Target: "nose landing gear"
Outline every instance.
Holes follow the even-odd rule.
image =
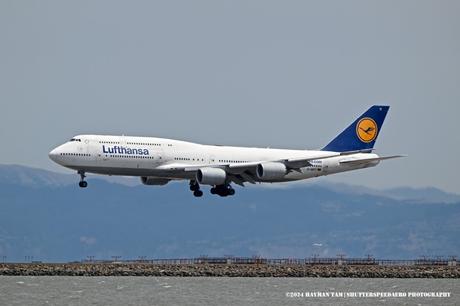
[[[83,171],[78,171],[78,175],[79,174],[81,178],[79,183],[79,187],[81,188],[85,188],[89,185],[88,184],[85,180],[85,172]]]

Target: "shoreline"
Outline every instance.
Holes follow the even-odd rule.
[[[460,278],[460,266],[441,266],[419,265],[408,266],[354,265],[285,264],[279,265],[255,264],[159,264],[137,263],[30,263],[2,263],[0,267],[0,276],[125,276],[154,276],[183,277],[323,277],[374,278]]]

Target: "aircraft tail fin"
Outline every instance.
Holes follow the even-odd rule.
[[[342,152],[349,151],[363,151],[367,150],[371,151],[373,148],[379,133],[382,127],[384,120],[389,109],[389,106],[375,105],[371,107],[363,114],[359,117],[341,133],[321,150],[326,151]]]

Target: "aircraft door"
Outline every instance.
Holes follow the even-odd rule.
[[[83,154],[87,153],[88,149],[87,148],[88,144],[88,140],[83,140],[76,142],[77,144],[77,151],[79,154]]]
[[[146,159],[140,159],[138,164],[137,167],[140,168],[146,168],[150,169],[155,168],[161,164],[163,163],[163,150],[160,148],[155,147],[147,149],[149,150],[149,154]]]
[[[163,150],[160,148],[155,148],[152,153],[153,155],[153,163],[155,167],[163,163]]]
[[[208,159],[207,163],[210,164],[214,164],[216,160],[216,159],[214,155],[210,155],[208,158]]]

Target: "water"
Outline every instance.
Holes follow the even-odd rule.
[[[303,305],[307,304],[328,305],[332,303],[346,305],[460,305],[460,279],[362,279],[340,278],[225,278],[206,277],[186,278],[164,277],[63,277],[48,276],[42,277],[14,277],[0,276],[0,305],[165,305]],[[367,292],[450,292],[451,297],[441,298],[361,298],[305,297],[305,292]],[[304,293],[304,297],[287,297],[289,291],[293,296]]]

